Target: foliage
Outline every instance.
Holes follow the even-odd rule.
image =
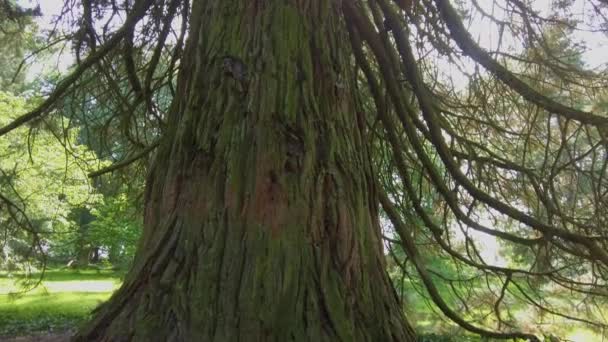
[[[102,246],[107,250],[109,262],[115,264],[128,265],[134,256],[137,243],[141,232],[142,220],[140,212],[126,193],[120,193],[113,197],[106,197],[104,203],[94,208],[93,213],[96,218],[92,223],[88,234],[90,241],[94,241],[95,245]]]
[[[46,45],[43,38],[38,34],[38,26],[33,18],[41,14],[39,8],[22,8],[16,5],[14,0],[0,0],[0,90],[7,92],[20,93],[31,88],[26,79],[26,75],[30,61],[29,59],[31,52],[38,51],[42,56],[43,47]]]
[[[32,248],[37,249],[37,254],[59,245],[64,245],[73,241],[75,224],[70,218],[71,211],[78,207],[88,207],[100,203],[102,198],[93,188],[87,175],[87,170],[94,165],[100,164],[95,155],[83,145],[73,145],[68,142],[70,137],[58,136],[54,130],[60,122],[43,120],[35,126],[28,128],[24,127],[12,132],[0,141],[0,150],[2,154],[0,161],[0,187],[3,199],[0,220],[5,231],[3,244],[3,263],[20,256],[27,260]],[[36,104],[35,99],[26,100],[0,91],[0,124],[4,124]]]

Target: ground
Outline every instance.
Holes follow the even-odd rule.
[[[120,274],[112,271],[100,270],[74,270],[58,269],[48,271],[44,281],[35,290],[25,293],[19,294],[19,274],[0,273],[0,341],[64,341],[73,329],[77,328],[79,324],[88,319],[92,309],[109,298],[111,294],[121,283]]]
[[[67,341],[80,324],[90,317],[90,312],[98,305],[109,298],[113,291],[118,288],[121,283],[122,273],[106,270],[83,270],[56,269],[48,271],[41,286],[30,292],[20,295],[10,294],[19,291],[19,274],[10,276],[5,272],[0,272],[0,342],[60,342]],[[452,334],[437,334],[428,332],[419,336],[419,342],[474,342],[487,341],[476,336]],[[573,330],[565,334],[570,341],[600,341],[601,337],[590,332],[581,330]]]

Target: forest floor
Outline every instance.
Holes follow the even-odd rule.
[[[36,341],[55,342],[68,340],[72,331],[89,318],[91,310],[108,299],[114,290],[118,288],[121,282],[120,274],[112,271],[100,270],[77,270],[59,269],[47,271],[41,284],[31,291],[23,292],[23,286],[24,278],[18,274],[0,273],[0,341],[22,342],[29,341]],[[34,282],[38,279],[38,275],[32,275],[29,280]]]
[[[69,341],[70,336],[76,331],[81,324],[89,319],[91,311],[100,304],[106,301],[120,285],[123,274],[109,270],[100,270],[90,269],[86,270],[54,269],[46,272],[44,279],[40,285],[31,291],[23,292],[23,278],[20,274],[0,272],[0,342],[58,342]],[[456,330],[449,333],[431,324],[424,329],[418,340],[424,342],[474,342],[489,341],[473,335],[465,334],[461,331]],[[570,331],[564,334],[570,341],[583,342],[604,341],[599,336],[588,331],[579,329]],[[39,280],[38,275],[34,274],[30,277],[30,281]]]

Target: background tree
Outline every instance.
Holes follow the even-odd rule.
[[[50,257],[57,257],[64,253],[70,258],[75,256],[74,243],[76,234],[72,214],[74,208],[84,208],[92,206],[101,201],[101,197],[93,191],[86,173],[86,168],[98,167],[99,162],[91,151],[83,146],[73,145],[67,153],[65,143],[71,139],[59,139],[53,134],[58,121],[53,118],[39,123],[48,127],[22,127],[6,135],[0,142],[2,157],[0,161],[0,180],[2,209],[0,213],[2,228],[3,263],[9,263],[15,267],[22,261],[33,262],[51,248],[56,255],[51,254]],[[27,110],[28,105],[24,99],[0,91],[0,124],[9,123],[14,117]]]
[[[32,18],[41,15],[39,7],[33,8],[23,8],[19,6],[12,0],[1,0],[0,5],[0,66],[0,89],[7,91],[9,90],[19,92],[23,90],[25,85],[24,59],[28,51],[33,51],[41,47],[45,44],[38,39],[37,30],[37,26]]]

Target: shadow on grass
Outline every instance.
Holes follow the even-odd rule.
[[[72,329],[88,319],[92,310],[110,297],[111,292],[98,293],[80,292],[68,292],[64,293],[44,294],[32,294],[16,299],[10,299],[8,295],[0,295],[0,336],[23,335],[39,332],[60,331]]]

